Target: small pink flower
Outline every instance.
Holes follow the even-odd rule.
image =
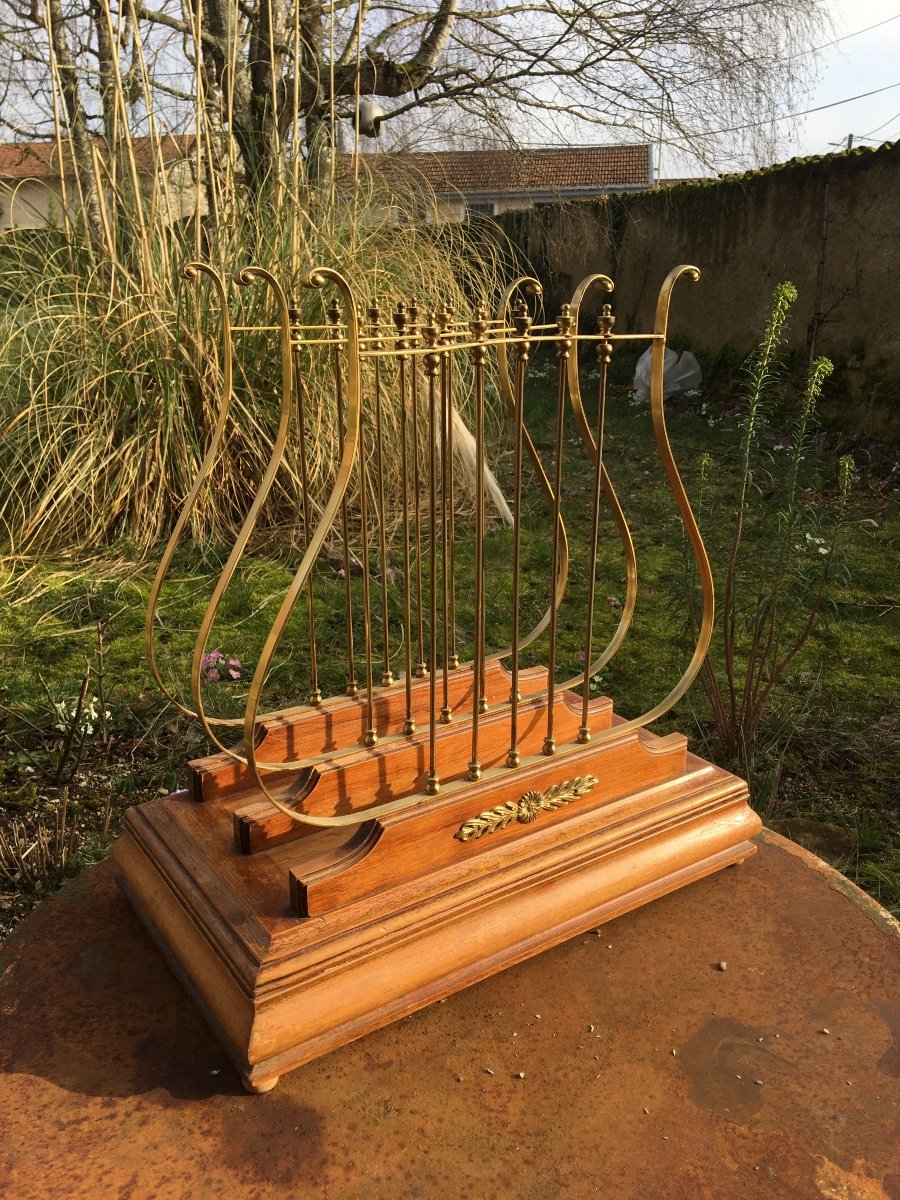
[[[236,681],[240,679],[241,660],[237,658],[228,659],[222,651],[217,649],[204,654],[201,659],[201,685],[205,686],[223,681]]]

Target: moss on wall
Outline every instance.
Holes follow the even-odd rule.
[[[879,393],[878,405],[896,413],[900,374],[900,144],[795,160],[763,170],[706,181],[697,181],[603,201],[547,205],[499,218],[503,229],[548,284],[547,311],[552,317],[583,276],[594,271],[608,272],[617,282],[615,301],[619,330],[650,329],[658,288],[670,268],[679,263],[695,263],[702,271],[700,284],[681,283],[672,307],[671,333],[683,344],[713,353],[728,345],[741,355],[752,349],[763,325],[774,285],[785,278],[794,281],[800,294],[787,335],[793,348],[806,352],[815,326],[817,352],[830,355],[842,368],[837,382],[848,397],[871,413],[870,393]],[[816,303],[820,263],[822,275],[821,301]]]

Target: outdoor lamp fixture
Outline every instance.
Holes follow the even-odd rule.
[[[352,119],[354,126],[360,135],[371,138],[377,138],[380,133],[380,127],[386,116],[385,110],[370,97],[361,97],[356,111]]]

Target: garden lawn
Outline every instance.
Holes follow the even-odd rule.
[[[120,549],[94,561],[44,561],[8,570],[0,613],[0,831],[0,936],[49,890],[108,851],[126,808],[180,785],[186,760],[208,750],[187,720],[155,690],[144,661],[141,626],[154,566]],[[825,837],[835,863],[895,913],[900,913],[900,737],[896,703],[900,690],[900,627],[897,590],[898,504],[896,466],[883,448],[871,447],[858,458],[855,487],[836,555],[845,565],[810,638],[778,691],[761,728],[754,799],[768,821],[795,832],[803,818]],[[632,526],[639,566],[638,607],[628,639],[591,691],[612,695],[618,711],[630,717],[648,709],[671,687],[691,655],[684,610],[690,584],[685,541],[653,447],[648,412],[623,393],[610,400],[606,462]],[[722,403],[677,397],[667,403],[672,443],[692,499],[702,496],[699,518],[717,577],[722,577],[736,500],[738,420]],[[239,679],[207,685],[209,707],[222,716],[237,716],[256,656],[298,559],[297,551],[256,546],[228,591],[208,648],[240,661]],[[183,689],[193,636],[227,550],[181,548],[163,596],[157,632],[165,677]],[[565,444],[565,515],[573,552],[567,598],[560,612],[560,681],[578,673],[584,628],[578,615],[586,591],[592,467],[568,416]],[[529,628],[546,606],[549,588],[549,519],[531,469],[525,473],[522,591],[523,626]],[[325,695],[342,689],[343,584],[337,559],[325,558],[313,575]],[[751,590],[754,558],[774,536],[780,494],[776,428],[753,482],[755,489],[741,558]],[[512,579],[512,534],[493,527],[486,547],[489,643],[501,647],[508,633]],[[625,597],[624,567],[608,512],[603,512],[594,645],[611,636]],[[836,505],[837,442],[821,437],[802,463],[802,502],[812,518],[825,520]],[[270,680],[269,708],[303,700],[309,682],[303,653],[305,606],[301,601]],[[655,728],[685,731],[698,753],[720,759],[700,684]],[[553,364],[536,364],[535,373],[547,377],[529,399],[528,422],[550,472],[553,448]],[[458,619],[465,660],[471,623],[474,546],[470,528],[457,529]],[[402,670],[400,542],[394,542],[389,580],[394,671]],[[511,498],[511,457],[507,446],[495,463],[505,492]],[[546,661],[546,640],[529,649],[524,662]],[[817,551],[807,539],[797,550],[798,559]],[[704,454],[714,464],[699,478]]]

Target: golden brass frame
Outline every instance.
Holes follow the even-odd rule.
[[[660,289],[652,333],[616,334],[612,307],[604,303],[594,333],[579,329],[585,297],[594,286],[612,294],[613,282],[601,274],[585,278],[553,323],[536,323],[526,301],[542,294],[538,280],[522,276],[507,287],[492,319],[480,306],[461,321],[444,306],[422,313],[414,300],[385,315],[375,303],[362,314],[351,286],[338,271],[316,267],[301,278],[301,288],[318,291],[330,283],[338,292],[321,323],[303,325],[300,312],[273,274],[261,267],[245,266],[234,278],[241,288],[262,281],[271,293],[278,319],[272,326],[236,326],[230,320],[227,285],[215,269],[196,261],[183,270],[189,282],[208,277],[221,309],[223,390],[217,418],[205,455],[160,560],[150,593],[145,626],[146,650],[154,680],[180,712],[197,720],[212,745],[248,771],[263,797],[293,822],[319,826],[347,826],[411,806],[440,790],[437,727],[456,718],[449,701],[449,679],[454,671],[472,671],[470,780],[482,778],[478,731],[484,718],[508,714],[509,747],[503,772],[526,764],[519,751],[520,654],[549,629],[547,686],[530,697],[547,699],[544,756],[565,755],[554,730],[554,697],[568,688],[581,691],[581,723],[575,745],[617,737],[657,720],[683,696],[698,673],[709,646],[714,614],[714,591],[708,558],[669,443],[664,412],[664,361],[671,296],[679,279],[699,280],[698,268],[682,265],[671,272]],[[688,666],[667,695],[645,713],[609,728],[591,730],[590,681],[617,653],[630,627],[637,598],[637,562],[628,523],[603,460],[608,368],[617,343],[645,340],[652,348],[650,407],[657,450],[691,546],[704,602],[695,648]],[[190,667],[190,704],[164,683],[157,660],[155,635],[160,598],[178,544],[225,443],[232,401],[234,333],[264,330],[278,333],[281,368],[279,419],[268,463],[200,622]],[[350,813],[319,817],[301,809],[313,758],[268,761],[258,755],[264,723],[284,714],[263,711],[264,687],[287,625],[301,596],[306,596],[311,683],[308,707],[322,712],[357,695],[365,711],[363,746],[373,748],[379,740],[374,711],[377,689],[405,688],[405,719],[381,741],[428,737],[428,771],[422,790]],[[284,459],[295,425],[300,461],[300,497],[305,549],[260,652],[241,719],[212,718],[204,709],[203,658],[223,598],[245,552]],[[511,645],[488,652],[485,622],[485,417],[491,355],[513,435],[513,589]],[[557,618],[569,575],[570,547],[561,509],[566,398],[593,463],[592,518],[582,672],[563,683],[556,683]],[[474,655],[471,663],[460,664],[458,652],[454,471],[454,393],[462,362],[468,367],[473,397],[475,454]],[[330,359],[337,402],[339,462],[314,524],[309,482],[300,350]],[[345,695],[328,700],[320,694],[312,572],[329,538],[338,536],[344,568],[347,683]],[[403,584],[401,631],[405,671],[394,680],[388,602],[389,553],[384,485],[385,364],[391,362],[399,389]],[[530,632],[519,631],[523,476],[526,454],[551,513],[551,593],[547,609]],[[600,512],[604,497],[613,516],[626,565],[626,593],[617,628],[608,644],[596,655],[593,640]],[[549,477],[524,420],[528,357],[540,345],[553,346],[558,364],[553,479]],[[363,644],[355,645],[350,579],[351,541],[348,499],[354,472],[358,484]],[[582,346],[594,346],[599,370],[597,417],[592,427],[583,402],[578,358]],[[510,663],[510,700],[488,707],[484,683],[486,664],[498,659]],[[416,729],[411,700],[413,678],[429,678],[428,729]],[[374,646],[371,553],[379,563],[382,644]],[[289,794],[276,797],[265,780],[272,772],[297,774]],[[221,740],[229,727],[244,735],[236,748]],[[371,370],[370,397],[363,394],[363,367]],[[364,687],[356,677],[357,651],[364,667]],[[428,577],[428,605],[423,605],[423,567]],[[367,451],[366,426],[372,422],[371,452]]]

